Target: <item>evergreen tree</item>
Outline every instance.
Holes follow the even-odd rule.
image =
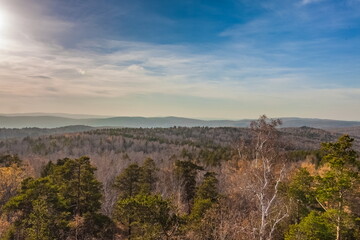
[[[141,169],[138,164],[132,164],[122,171],[122,173],[116,178],[114,186],[118,191],[119,189],[119,199],[123,199],[135,196],[136,194],[140,193],[141,189],[141,176],[142,172]]]
[[[307,216],[298,224],[292,225],[288,231],[285,236],[285,240],[333,240],[335,237],[335,233],[333,225],[329,220],[324,214],[318,213],[313,211]]]
[[[322,149],[325,153],[321,163],[326,165],[328,168],[322,175],[317,177],[318,181],[316,199],[323,209],[325,211],[330,215],[332,215],[336,226],[336,239],[338,240],[342,239],[343,232],[346,227],[345,219],[348,219],[349,213],[344,210],[348,206],[347,197],[355,190],[355,186],[359,183],[359,166],[358,156],[355,150],[352,149],[352,144],[354,140],[347,135],[344,135],[339,138],[337,142],[333,143],[322,143]]]
[[[39,236],[44,235],[51,239],[64,239],[67,228],[67,222],[68,214],[66,211],[66,205],[64,199],[59,194],[59,190],[58,186],[52,184],[49,178],[45,178],[35,179],[29,178],[24,180],[19,194],[11,199],[5,204],[4,209],[8,214],[17,215],[13,230],[20,239],[43,239]]]
[[[352,142],[355,141],[346,134],[338,139],[338,141],[333,143],[322,143],[323,158],[320,163],[322,168],[320,170],[318,175],[312,177],[306,169],[301,169],[293,179],[289,186],[289,194],[296,199],[300,208],[299,218],[303,217],[308,212],[312,210],[309,215],[301,219],[299,223],[291,226],[286,239],[357,239],[360,233],[354,229],[360,229],[355,216],[351,211],[351,200],[357,193],[359,178],[359,162],[357,154],[352,148]],[[310,235],[313,231],[313,236]]]
[[[24,180],[19,194],[8,201],[4,208],[7,213],[17,217],[12,231],[17,235],[19,240],[26,239],[70,239],[68,238],[82,239],[97,238],[101,236],[106,236],[111,238],[113,226],[111,220],[107,217],[99,213],[100,208],[101,190],[101,184],[96,180],[94,172],[95,168],[91,166],[89,158],[85,157],[77,159],[64,159],[58,160],[56,164],[49,164],[45,171],[43,171],[43,177],[36,179],[29,178]]]
[[[174,231],[174,227],[177,222],[176,217],[172,210],[170,202],[162,199],[160,195],[137,194],[137,195],[129,198],[121,199],[117,202],[116,209],[116,218],[121,222],[127,222],[130,218],[129,226],[128,239],[145,239],[152,240],[165,238],[168,239]]]
[[[202,167],[195,164],[190,161],[183,161],[177,160],[175,163],[175,173],[177,176],[183,189],[182,190],[182,199],[185,203],[187,207],[187,213],[190,214],[191,210],[196,191],[196,177],[199,170],[203,170],[203,168]]]
[[[41,177],[45,177],[51,175],[53,173],[55,166],[55,164],[53,162],[49,161],[46,165],[42,167],[40,175]]]
[[[89,212],[95,212],[99,210],[101,206],[101,184],[95,177],[95,172],[96,168],[92,166],[88,157],[83,157],[76,159],[63,159],[58,161],[51,177],[56,184],[59,184],[60,188],[60,192],[66,201],[68,209],[73,215],[82,215]]]
[[[156,167],[154,161],[148,157],[141,168],[138,164],[132,164],[122,171],[122,173],[116,178],[114,186],[119,190],[119,199],[116,206],[116,220],[120,221],[124,225],[127,227],[127,234],[129,239],[133,238],[139,235],[138,225],[139,221],[138,215],[141,213],[137,211],[145,211],[143,206],[137,201],[147,197],[152,198],[151,192],[153,191],[157,177],[156,176]],[[140,228],[144,228],[143,224]],[[150,224],[148,221],[146,224]],[[143,219],[145,224],[146,221]]]
[[[202,182],[198,188],[197,189],[196,194],[196,198],[199,199],[209,199],[212,203],[217,202],[219,196],[217,187],[218,181],[214,172],[206,172],[206,173]]]
[[[50,176],[53,180],[55,184],[59,185],[60,194],[62,195],[65,200],[67,209],[70,213],[71,217],[71,222],[70,226],[72,226],[71,233],[76,239],[84,239],[101,235],[112,234],[111,223],[107,217],[98,213],[101,207],[101,203],[100,201],[102,197],[101,190],[101,183],[96,179],[95,174],[96,168],[92,166],[88,157],[83,157],[76,159],[69,159],[67,158],[58,160],[53,170],[50,170]],[[95,219],[103,219],[103,221],[95,221]]]
[[[188,217],[188,228],[194,230],[195,234],[200,235],[200,236],[204,235],[204,230],[207,227],[202,225],[207,223],[202,222],[203,219],[207,212],[214,207],[216,207],[219,199],[219,194],[217,188],[218,181],[215,173],[211,172],[207,172],[204,176],[204,178],[202,182],[197,189],[195,198],[191,213]]]
[[[314,177],[304,168],[300,168],[292,178],[289,184],[288,189],[288,196],[295,202],[296,208],[296,212],[295,221],[298,222],[302,218],[308,215],[312,209],[315,210],[317,205],[315,198],[315,191],[314,187],[315,181]]]
[[[147,158],[141,168],[140,183],[141,181],[141,192],[147,194],[151,193],[155,188],[155,184],[157,180],[156,172],[157,170],[154,160],[150,158]]]
[[[52,230],[53,226],[49,225],[54,222],[53,218],[58,216],[56,216],[52,215],[52,209],[50,209],[46,200],[43,196],[38,199],[33,201],[33,208],[28,220],[29,227],[25,229],[25,232],[27,232],[27,239],[41,240],[45,240],[56,239],[51,230]]]

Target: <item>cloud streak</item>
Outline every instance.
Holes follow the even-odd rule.
[[[300,2],[304,5],[310,4],[322,1],[324,0],[303,0]]]
[[[92,96],[104,92],[104,97],[113,97],[141,93],[168,93],[190,95],[202,97],[235,98],[237,94],[228,94],[235,85],[238,90],[244,91],[270,83],[274,87],[293,82],[296,77],[290,72],[297,71],[296,69],[284,68],[277,68],[255,57],[243,54],[235,59],[221,56],[223,53],[205,54],[194,54],[184,46],[171,46],[129,42],[115,42],[99,41],[99,45],[113,45],[114,52],[106,53],[93,51],[91,46],[81,50],[69,50],[56,46],[49,46],[30,41],[22,48],[20,43],[10,50],[0,52],[7,65],[2,70],[2,74],[8,76],[2,80],[2,85],[10,80],[14,83],[8,86],[8,93],[15,94],[25,94],[20,92],[17,83],[34,90],[27,93],[36,95],[41,94],[41,87],[57,86],[62,88],[62,94]],[[220,92],[215,89],[224,90]],[[33,46],[30,50],[29,45]],[[257,72],[254,76],[253,72]]]

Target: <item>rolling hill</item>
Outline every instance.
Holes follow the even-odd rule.
[[[120,117],[84,118],[76,118],[57,116],[20,116],[0,115],[0,128],[22,128],[27,127],[50,128],[55,128],[73,125],[83,125],[93,127],[115,127],[146,128],[161,127],[166,128],[175,126],[190,127],[195,127],[199,126],[208,127],[248,127],[252,119],[236,120],[204,120],[188,118],[174,117]],[[299,118],[282,118],[283,123],[282,127],[299,127],[304,126],[316,128],[346,128],[360,126],[360,121],[353,121],[333,120],[321,119]]]

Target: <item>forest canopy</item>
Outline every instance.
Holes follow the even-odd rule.
[[[89,131],[88,136],[93,136],[96,143],[80,134],[75,135],[71,141],[59,136],[46,137],[50,142],[42,142],[42,138],[23,138],[20,142],[33,145],[33,150],[44,159],[61,147],[82,142],[83,146],[92,146],[96,149],[109,146],[116,151],[118,147],[121,158],[117,160],[104,149],[98,153],[103,161],[94,161],[85,155],[77,157],[72,156],[40,162],[30,161],[21,149],[0,156],[0,202],[1,206],[0,239],[184,239],[258,239],[262,240],[277,239],[295,240],[300,239],[360,239],[360,217],[359,156],[354,147],[354,138],[344,134],[334,141],[325,141],[317,148],[297,148],[298,144],[290,144],[288,135],[278,129],[281,122],[262,116],[240,135],[236,135],[231,129],[191,128],[176,128],[168,130],[174,135],[165,135],[165,130],[158,129],[150,130],[113,129]],[[132,151],[142,145],[144,159],[135,160]],[[3,148],[14,149],[19,140],[6,141]],[[228,134],[212,136],[212,140],[204,136],[218,131]],[[225,144],[218,139],[232,141],[231,145]],[[119,144],[117,136],[126,134]],[[238,136],[235,141],[227,136]],[[153,158],[164,153],[163,158]],[[155,156],[152,151],[160,151]],[[98,138],[99,134],[107,138]]]

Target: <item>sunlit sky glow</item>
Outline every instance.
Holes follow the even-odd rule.
[[[360,0],[236,0],[181,1],[175,0],[105,0],[0,0],[0,113],[49,112],[121,116],[176,116],[200,118],[232,119],[255,118],[264,113],[272,117],[292,116],[352,120],[360,120]]]

